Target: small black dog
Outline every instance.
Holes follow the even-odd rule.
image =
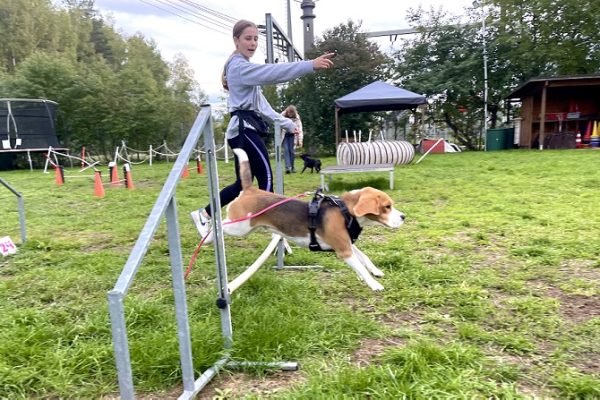
[[[310,168],[311,172],[312,173],[313,173],[313,169],[316,169],[317,173],[321,170],[321,160],[317,159],[310,158],[309,154],[304,153],[300,155],[300,157],[304,162],[304,166],[301,172],[302,173],[308,168]]]

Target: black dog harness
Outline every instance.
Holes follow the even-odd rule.
[[[345,225],[353,244],[360,234],[362,229],[357,220],[350,214],[346,205],[338,196],[326,196],[322,194],[322,188],[317,189],[313,198],[309,204],[308,210],[308,214],[310,237],[309,249],[312,251],[324,251],[317,241],[315,232],[317,227],[322,202],[325,201],[330,204],[339,208],[345,220]]]

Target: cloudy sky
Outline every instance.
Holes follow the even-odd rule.
[[[220,73],[225,60],[234,49],[231,34],[232,23],[227,20],[248,19],[260,24],[264,23],[265,13],[270,13],[281,27],[287,31],[287,0],[205,0],[184,1],[170,0],[95,0],[96,7],[104,16],[113,20],[116,28],[128,36],[139,32],[155,41],[164,59],[170,62],[177,53],[183,54],[195,72],[195,77],[204,92],[208,94],[211,102],[217,102],[225,95],[220,86]],[[419,0],[415,1],[389,0],[316,0],[314,27],[315,37],[321,37],[323,32],[349,20],[362,23],[363,31],[376,31],[409,28],[405,18],[408,9],[421,6],[427,10],[431,7],[444,9],[455,15],[463,14],[464,8],[471,5],[472,0]],[[303,54],[303,43],[300,1],[291,0],[292,39],[296,48]],[[389,51],[393,46],[388,37],[376,39],[382,51]],[[221,25],[198,18],[198,14],[208,16]],[[264,62],[265,56],[258,53],[251,61]],[[201,11],[197,6],[204,6],[207,10]]]

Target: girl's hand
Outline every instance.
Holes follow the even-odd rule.
[[[313,69],[316,70],[322,69],[326,69],[330,68],[334,66],[333,61],[330,59],[335,56],[335,53],[328,53],[320,56],[313,60]]]

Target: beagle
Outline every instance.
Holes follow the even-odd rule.
[[[264,191],[252,186],[252,175],[246,151],[240,149],[233,149],[238,158],[242,188],[241,194],[227,206],[227,216],[223,223],[223,232],[228,235],[237,236],[245,236],[258,227],[263,227],[290,240],[303,247],[308,247],[311,242],[308,217],[309,211],[309,203],[299,200],[293,199],[255,217],[232,223],[231,222],[256,213],[285,198],[284,196]],[[323,250],[332,250],[351,267],[366,284],[374,291],[380,291],[385,288],[374,277],[381,277],[385,274],[375,266],[367,256],[354,245],[346,228],[345,217],[339,206],[322,204],[314,233],[317,242]],[[365,226],[385,226],[391,228],[398,228],[403,224],[405,215],[393,207],[393,201],[385,192],[369,187],[344,193],[340,197],[350,214],[361,228]]]

